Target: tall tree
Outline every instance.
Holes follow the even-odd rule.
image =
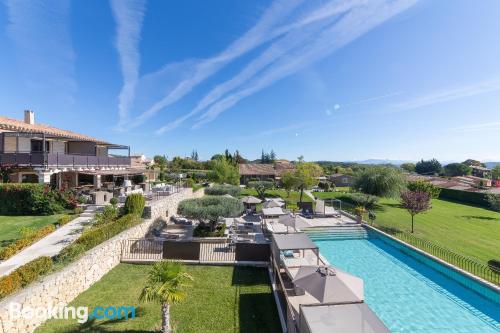
[[[286,190],[288,198],[290,196],[290,192],[294,189],[297,188],[299,181],[295,175],[295,174],[289,171],[286,171],[282,176],[281,180],[284,188]]]
[[[378,166],[371,166],[360,172],[357,175],[354,187],[364,193],[379,196],[396,198],[405,186],[405,180],[402,174],[399,170],[392,167]]]
[[[424,161],[423,159],[417,163],[415,167],[415,171],[420,174],[425,175],[431,175],[438,174],[442,171],[442,167],[439,161],[435,159],[428,160]]]
[[[273,163],[276,161],[276,154],[273,149],[272,151],[271,149],[271,151],[269,155],[269,159],[270,161],[268,162]]]
[[[168,261],[162,261],[154,264],[149,273],[145,284],[139,297],[139,301],[154,302],[161,303],[162,315],[162,325],[161,332],[168,333],[172,332],[170,322],[170,306],[179,303],[184,300],[186,296],[185,289],[193,279],[188,273],[184,272],[182,264],[178,262]]]
[[[155,155],[153,159],[154,163],[154,166],[159,168],[160,172],[159,174],[159,178],[160,180],[164,180],[165,176],[165,172],[168,162],[167,158],[163,155],[164,156],[159,155]]]
[[[199,158],[198,155],[197,150],[193,149],[192,153],[191,154],[191,158],[192,160],[197,162]]]
[[[468,159],[461,163],[463,164],[472,167],[470,166],[474,166],[485,167],[485,164],[480,162],[480,161],[472,159]]]
[[[236,150],[234,155],[234,159],[236,164],[242,164],[246,163],[246,159],[242,157],[242,156],[238,150]]]
[[[460,176],[470,175],[472,171],[471,167],[468,166],[462,163],[450,163],[444,167],[444,171],[446,175],[451,177]]]
[[[238,167],[229,162],[226,158],[222,157],[222,158],[217,159],[212,162],[212,169],[208,177],[213,181],[217,183],[222,184],[227,183],[225,184],[239,185],[239,172]]]
[[[411,233],[415,232],[414,231],[414,219],[415,215],[422,213],[431,209],[431,198],[429,193],[421,191],[405,191],[401,193],[401,205],[408,211],[411,216]]]

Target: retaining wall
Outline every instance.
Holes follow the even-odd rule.
[[[28,307],[35,308],[39,307],[56,306],[60,304],[68,304],[77,296],[99,280],[114,267],[120,263],[121,251],[121,240],[144,237],[155,220],[176,213],[178,203],[184,199],[203,196],[203,189],[193,193],[191,189],[185,189],[180,192],[156,201],[144,209],[144,222],[119,234],[87,252],[83,257],[61,270],[44,278],[40,281],[0,301],[0,333],[31,333],[48,318],[19,318],[14,320],[10,318],[8,310],[10,304],[17,303],[24,308]]]

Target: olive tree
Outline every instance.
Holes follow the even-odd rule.
[[[257,192],[258,197],[263,200],[265,199],[265,193],[266,191],[274,188],[274,182],[270,181],[251,181],[249,182],[248,183],[248,187],[255,189]]]
[[[241,201],[235,198],[220,196],[206,196],[204,197],[184,200],[180,202],[177,209],[177,213],[188,218],[198,220],[204,225],[207,224],[210,226],[210,230],[214,231],[220,218],[223,217],[238,217],[243,213],[244,207]]]

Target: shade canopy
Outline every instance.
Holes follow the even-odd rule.
[[[279,198],[273,198],[271,199],[267,198],[265,202],[263,204],[263,208],[267,208],[282,207],[285,205],[285,201],[283,199]]]
[[[241,199],[242,203],[249,204],[256,204],[261,203],[261,200],[253,196],[246,196]]]
[[[278,216],[286,214],[281,208],[277,207],[273,208],[263,208],[262,211],[264,216]]]
[[[317,299],[321,303],[348,303],[362,302],[364,299],[364,284],[362,279],[342,271],[336,268],[315,266],[301,266],[293,281],[295,286],[303,289]]]
[[[287,234],[273,234],[273,240],[276,247],[279,251],[290,250],[315,249],[317,249],[317,245],[314,244],[306,234],[302,233],[291,233]]]
[[[366,303],[313,306],[301,306],[300,328],[313,333],[329,333],[333,332],[352,333],[390,333],[390,331],[369,307]]]

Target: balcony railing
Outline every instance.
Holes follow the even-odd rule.
[[[0,165],[5,166],[31,166],[54,167],[125,167],[130,167],[131,163],[130,157],[99,156],[67,154],[61,153],[25,152],[7,152],[3,153],[0,153]]]

